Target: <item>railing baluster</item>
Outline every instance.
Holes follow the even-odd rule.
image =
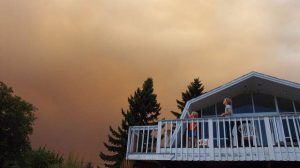
[[[188,144],[189,146],[188,137],[188,130],[189,124],[189,120],[187,120],[186,123],[186,160],[188,160]]]
[[[293,121],[296,135],[297,143],[298,148],[300,149],[300,144],[298,130],[299,132],[299,127],[296,126],[296,123],[295,116],[293,116]]]
[[[253,135],[253,139],[252,137],[254,145],[256,152],[255,150],[256,154],[256,160],[258,160],[258,148],[257,141],[256,130],[255,121],[253,117],[252,116],[252,121]]]
[[[134,152],[134,141],[133,143],[134,139],[134,133],[132,128],[129,128],[129,135],[131,136],[128,136],[128,140],[130,141],[129,144],[129,148],[127,148],[128,153],[130,153]]]
[[[175,140],[175,145],[174,146],[176,150],[175,151],[175,160],[177,160],[177,155],[178,149],[177,151],[178,147],[178,135],[176,135],[178,134],[174,135],[176,139]],[[176,120],[175,123],[175,128],[179,127],[178,126],[178,120]],[[175,129],[174,132],[175,133],[177,129]]]
[[[290,139],[291,146],[293,149],[294,155],[294,159],[295,161],[296,152],[294,146],[291,132],[290,127],[289,120],[288,116],[286,116],[286,120],[288,128],[289,135]],[[291,156],[290,158],[289,156],[289,160],[291,160]],[[288,155],[290,156],[290,154]],[[288,152],[289,154],[289,151]]]
[[[199,131],[199,127],[201,124],[201,120],[199,119],[195,120],[197,121],[197,141],[196,142],[198,150],[197,149],[198,153],[198,160],[200,160],[200,151],[199,144],[200,146],[199,141],[200,140],[199,137],[200,132]]]
[[[183,161],[183,134],[184,136],[183,131],[183,120],[180,120],[181,126],[181,137],[180,135],[181,141],[181,146],[180,144],[181,148],[181,158]]]
[[[139,144],[139,140],[140,134],[139,136],[140,130],[136,130],[138,131],[137,136],[137,140],[136,151],[138,154]]]
[[[278,130],[279,128],[277,126],[277,122],[276,117],[273,117],[273,121],[274,129],[275,137],[274,135],[275,139],[275,146],[277,141],[277,147],[280,147],[280,140]]]
[[[260,140],[261,148],[263,156],[263,160],[265,160],[264,144],[263,142],[262,133],[261,123],[261,119],[259,116],[258,118],[259,132],[260,136]]]
[[[227,151],[227,143],[226,145],[227,138],[226,129],[225,120],[223,117],[223,128],[224,140],[223,140],[225,148],[225,154],[226,160],[228,160]]]
[[[159,121],[158,124],[157,141],[156,144],[157,142],[156,147],[156,153],[160,153],[161,145],[161,141],[162,135],[161,137],[162,133],[161,131],[162,127],[162,121]]]
[[[232,159],[230,160],[234,160],[233,155],[234,155],[233,148],[233,142],[232,131],[231,122],[231,118],[228,119],[229,131],[229,140],[231,153]]]
[[[241,140],[244,153],[243,156],[244,156],[244,160],[246,160],[246,151],[244,142],[244,138],[243,123],[242,118],[240,118],[240,122],[241,136]]]
[[[168,138],[167,135],[167,129],[168,125],[167,127],[167,121],[163,122],[165,123],[164,127],[165,125],[164,132],[164,153],[166,153],[167,139]]]
[[[294,115],[293,117],[294,124],[297,140],[298,150],[299,152],[300,147],[299,132],[299,127],[298,122],[296,117],[296,120]],[[297,157],[298,156],[300,155],[297,155],[296,156],[297,160],[299,161],[300,160],[299,157],[298,158]]]
[[[233,154],[232,145],[232,141],[231,130],[232,132],[231,127],[231,120],[232,119],[228,118],[228,125],[229,129],[228,127],[229,130],[228,134],[229,132],[229,139],[228,140],[229,144],[228,148],[229,147],[231,151],[231,155],[232,159],[230,160],[233,160]]]
[[[248,140],[248,146],[250,150],[251,161],[252,159],[253,161],[252,147],[250,135],[249,120],[250,119],[246,118],[246,126],[248,137],[247,136]]]
[[[234,119],[235,134],[235,139],[236,145],[235,143],[237,150],[238,160],[240,160],[240,155],[239,144],[238,131],[237,118]],[[234,160],[234,157],[233,158]]]
[[[142,136],[142,140],[141,149],[141,153],[143,153],[144,141],[144,137],[145,129],[143,127],[143,129],[142,133],[143,131]]]
[[[189,124],[193,125],[192,126],[192,130],[191,128],[192,134],[191,132],[192,135],[191,140],[192,138],[191,142],[192,140],[192,160],[194,160],[194,119],[190,120],[193,122]]]
[[[173,128],[173,124],[171,119],[170,124],[170,130],[169,139],[169,143],[170,153],[172,153],[172,141],[171,143],[173,132],[172,134]]]
[[[151,132],[151,153],[153,153],[154,139],[155,132],[156,132],[154,128]]]
[[[280,126],[280,124],[277,128],[277,122],[276,117],[273,117],[274,128],[275,138],[275,142],[277,142],[277,146],[279,150],[281,158],[281,161],[283,157],[280,145],[280,140],[278,131]],[[275,144],[276,146],[276,143]]]
[[[217,128],[218,132],[217,130],[218,137],[217,135],[218,138],[218,142],[219,154],[219,160],[221,160],[221,136],[220,127],[220,123],[218,119],[217,122]]]
[[[288,155],[288,151],[286,139],[287,139],[286,135],[286,131],[284,129],[283,124],[283,120],[281,116],[279,116],[281,123],[282,123],[282,127],[284,140],[283,143],[284,141],[284,148],[285,146],[284,150],[286,155],[284,156],[286,156],[285,159],[286,160],[288,160],[288,158],[287,158],[289,154]]]
[[[146,153],[148,153],[148,149],[149,135],[149,127],[148,125],[147,132],[147,136],[146,149]]]
[[[211,160],[215,160],[214,157],[214,142],[213,137],[214,139],[213,134],[213,120],[211,119],[209,119],[208,122],[209,138],[209,148],[210,156]]]
[[[202,132],[202,138],[203,144],[202,142],[202,147],[204,150],[204,158],[206,161],[206,153],[207,151],[206,146],[204,146],[203,142],[204,144],[204,139],[206,139],[205,136],[205,131],[204,133],[205,127],[205,121],[203,118],[201,126]],[[207,129],[209,129],[208,127]],[[209,139],[208,137],[207,139]],[[208,143],[207,145],[209,145]]]
[[[298,127],[298,133],[300,137],[300,122],[299,124],[300,120],[300,116],[299,115],[296,119],[297,129]],[[300,143],[299,146],[300,148]],[[297,118],[298,118],[298,119],[297,120]]]
[[[290,142],[290,143],[289,147],[293,147],[292,138],[292,137],[289,124],[289,120],[287,116],[285,116],[286,123],[287,125],[288,132],[289,136],[288,134],[288,138]]]

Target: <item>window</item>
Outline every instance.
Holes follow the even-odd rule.
[[[277,97],[277,101],[279,112],[294,112],[294,108],[293,105],[292,100],[287,99],[283,98]]]
[[[255,110],[257,113],[264,112],[276,112],[274,97],[270,95],[262,94],[254,94],[253,96],[254,100]]]
[[[296,112],[299,112],[300,114],[300,102],[296,101],[294,101],[295,106],[296,110]]]
[[[210,105],[212,106],[207,107],[202,110],[202,115],[203,117],[210,116],[215,116],[216,115],[215,110],[215,105]]]
[[[233,98],[232,107],[233,105],[233,112],[234,114],[249,113],[253,113],[253,108],[252,103],[251,94],[242,94],[238,96]]]

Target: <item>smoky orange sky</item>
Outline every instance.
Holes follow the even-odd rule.
[[[180,94],[193,79],[199,77],[205,85],[206,91],[253,70],[290,80],[300,83],[300,0],[249,0],[245,1],[235,0],[191,0],[187,1],[179,0],[0,0],[0,80],[13,87],[17,94],[33,104],[38,108],[33,134],[31,138],[33,147],[45,146],[50,149],[66,154],[71,153],[87,161],[92,161],[97,164],[103,164],[97,155],[101,151],[105,151],[102,142],[107,140],[108,128],[111,124],[114,128],[120,123],[121,117],[120,112],[121,108],[127,108],[127,97],[149,77],[154,78],[155,91],[162,106],[162,117],[175,118],[169,114],[171,110],[177,110],[175,99],[180,98]]]

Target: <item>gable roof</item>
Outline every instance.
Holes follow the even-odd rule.
[[[287,87],[291,88],[296,89],[300,92],[300,84],[286,80],[277,78],[272,76],[253,71],[249,73],[229,82],[214,89],[202,95],[190,100],[187,102],[185,107],[180,118],[185,118],[187,111],[187,110],[191,108],[189,107],[193,104],[209,97],[226,90],[227,89],[232,88],[232,87],[247,81],[249,84],[249,80],[252,79],[256,78],[257,80],[269,82],[273,83],[273,84]]]

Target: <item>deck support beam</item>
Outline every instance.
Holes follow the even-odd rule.
[[[214,146],[213,137],[214,139],[213,134],[213,123],[212,119],[210,119],[208,120],[209,136],[209,141],[208,143],[210,156],[210,160],[214,160]]]
[[[269,117],[264,117],[264,120],[266,132],[267,140],[269,152],[269,156],[270,158],[268,159],[272,160],[275,160],[275,157],[274,152],[272,139],[271,130],[269,119]]]

